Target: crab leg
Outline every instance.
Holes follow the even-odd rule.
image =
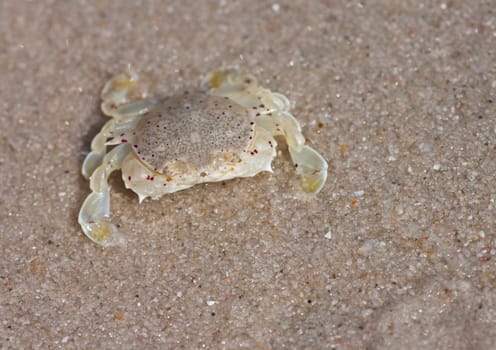
[[[300,125],[292,115],[288,112],[275,113],[272,117],[265,115],[257,119],[257,125],[263,128],[271,131],[273,135],[280,135],[285,136],[288,148],[292,161],[295,166],[297,174],[301,176],[301,186],[305,192],[314,193],[318,193],[326,182],[328,165],[324,159],[316,150],[305,144],[305,139],[302,134]]]
[[[200,86],[210,94],[221,96],[227,96],[239,104],[249,108],[256,108],[258,112],[256,122],[258,126],[270,131],[274,135],[281,135],[285,137],[292,160],[296,168],[296,172],[300,175],[302,188],[305,192],[316,193],[320,191],[327,179],[327,163],[319,153],[309,146],[305,145],[305,140],[299,122],[289,113],[290,101],[283,95],[256,86],[256,79],[248,75],[243,75],[234,70],[219,70],[208,73]]]
[[[145,99],[147,95],[146,90],[138,83],[139,79],[138,74],[130,66],[128,69],[112,78],[105,84],[101,94],[102,102],[101,106],[104,113],[119,120],[122,116],[119,110],[120,106],[125,105],[133,101],[140,101]]]
[[[202,90],[211,92],[216,95],[221,96],[229,95],[233,93],[245,90],[249,87],[258,85],[256,78],[251,75],[243,75],[233,69],[226,69],[224,70],[218,70],[210,71],[203,79],[200,86]]]
[[[288,146],[289,151],[297,172],[300,176],[301,185],[304,191],[310,193],[318,193],[322,188],[326,181],[328,167],[327,163],[319,153],[308,145],[304,145],[299,148],[295,148],[290,145]]]
[[[118,136],[135,127],[140,120],[139,115],[145,112],[140,113],[140,111],[148,111],[155,102],[155,100],[145,100],[134,103],[131,103],[121,107],[124,112],[128,113],[128,115],[122,118],[118,122],[114,119],[109,120],[103,127],[101,131],[93,138],[91,145],[91,151],[86,157],[82,166],[82,173],[85,178],[89,178],[97,167],[101,164],[106,152],[108,145],[114,145],[122,142]],[[114,138],[113,139],[109,141],[110,138]]]
[[[318,193],[326,182],[328,166],[325,160],[316,150],[305,144],[305,139],[302,133],[301,127],[297,120],[287,111],[282,111],[273,117],[276,129],[275,134],[281,134],[285,136],[288,148],[290,154],[297,173],[300,177],[303,190],[310,193]]]
[[[115,118],[108,121],[97,135],[93,139],[91,145],[91,151],[86,157],[83,163],[82,169],[82,173],[85,178],[89,178],[95,169],[101,164],[106,152],[107,140],[120,134],[134,127],[139,121],[139,116],[147,112],[157,103],[157,99],[146,98],[146,93],[141,86],[138,85],[138,76],[136,72],[130,68],[126,71],[116,76],[107,82],[102,90],[101,97],[103,101],[101,106],[104,113]]]
[[[269,102],[268,108],[276,108],[283,111],[288,111],[290,106],[290,102],[284,95],[277,93],[258,87],[256,78],[251,75],[242,74],[233,69],[228,69],[224,70],[215,70],[208,73],[201,82],[201,89],[211,94],[218,96],[228,96],[229,98],[246,107],[258,106],[260,101]]]
[[[85,200],[79,212],[78,221],[84,233],[93,241],[101,245],[106,246],[114,245],[119,243],[118,233],[116,227],[107,220],[110,214],[110,196],[108,182],[108,178],[113,171],[120,169],[124,158],[128,155],[131,150],[130,144],[120,144],[103,157],[102,164],[97,167],[92,174],[90,180],[90,187],[92,191]]]
[[[114,120],[109,120],[103,127],[99,133],[94,137],[91,143],[91,152],[87,154],[83,163],[81,171],[85,178],[89,178],[94,171],[102,162],[104,156],[106,152],[106,146],[105,144],[110,135],[110,131],[115,123]]]

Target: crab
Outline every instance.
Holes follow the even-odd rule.
[[[327,176],[327,163],[319,153],[306,144],[299,122],[289,113],[290,103],[286,97],[258,85],[255,77],[232,70],[217,70],[209,72],[203,79],[199,90],[163,98],[150,97],[140,83],[136,71],[129,69],[109,80],[105,85],[101,94],[103,112],[111,118],[92,141],[91,148],[82,165],[82,173],[90,182],[91,192],[85,200],[79,212],[78,221],[83,231],[92,241],[104,246],[116,245],[124,242],[117,229],[110,219],[110,187],[107,181],[111,173],[120,169],[125,186],[138,194],[140,204],[146,197],[157,199],[165,194],[183,190],[200,183],[222,181],[239,177],[251,177],[262,171],[272,172],[271,163],[276,154],[276,135],[285,138],[296,172],[300,176],[303,192],[318,193],[325,183]],[[107,146],[114,146],[109,152]]]

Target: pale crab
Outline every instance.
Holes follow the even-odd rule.
[[[103,112],[111,118],[94,138],[91,144],[91,151],[86,157],[82,166],[82,174],[90,180],[91,191],[80,209],[78,220],[84,233],[96,243],[106,246],[122,243],[116,228],[110,221],[110,196],[108,178],[113,171],[121,169],[125,186],[138,194],[140,202],[149,197],[156,200],[163,195],[185,189],[200,183],[221,181],[239,177],[251,177],[262,171],[271,171],[271,163],[276,154],[276,143],[274,136],[284,136],[297,173],[301,178],[301,186],[305,192],[316,193],[320,191],[327,178],[327,163],[319,153],[307,145],[298,122],[289,112],[290,103],[286,97],[259,86],[253,76],[241,74],[234,70],[220,70],[209,72],[202,81],[200,91],[163,98],[150,98],[139,83],[137,73],[130,68],[106,82],[101,95]],[[107,153],[107,145],[115,147]]]

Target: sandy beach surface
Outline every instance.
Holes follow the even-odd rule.
[[[162,1],[4,1],[0,5],[0,349],[496,349],[496,2],[488,1]],[[197,88],[202,75],[214,68],[234,68],[255,75],[262,85],[286,95],[310,145],[321,152],[329,164],[328,183],[316,197],[303,194],[284,144],[273,164],[273,171],[250,178],[201,185],[139,204],[136,195],[124,188],[119,172],[110,177],[113,219],[129,243],[124,247],[102,248],[85,238],[77,222],[78,211],[90,187],[79,171],[92,139],[107,119],[99,108],[102,85],[130,63],[158,97]]]

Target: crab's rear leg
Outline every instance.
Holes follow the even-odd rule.
[[[296,119],[287,111],[283,111],[275,116],[276,126],[285,136],[288,145],[288,149],[297,172],[300,176],[301,180],[301,186],[305,192],[314,193],[318,193],[322,188],[326,181],[327,177],[328,165],[324,158],[315,150],[309,146],[305,144],[305,139],[302,133],[300,125]]]
[[[326,181],[328,168],[327,162],[324,159],[318,152],[309,146],[305,145],[297,148],[288,145],[288,147],[291,157],[296,168],[296,172],[300,175],[301,185],[304,191],[310,193],[318,193],[322,188]]]
[[[126,70],[107,81],[102,90],[101,95],[102,102],[101,107],[104,113],[119,119],[122,113],[119,112],[120,105],[121,106],[146,99],[147,93],[145,87],[140,84],[138,74],[130,66]]]
[[[215,70],[208,72],[201,82],[201,89],[215,95],[222,96],[229,95],[229,94],[245,90],[250,87],[258,85],[257,84],[256,78],[251,75],[239,73],[237,70],[231,69],[226,69],[222,70]]]
[[[269,130],[275,135],[281,135],[285,137],[290,155],[297,172],[300,176],[301,181],[301,185],[304,191],[310,193],[318,193],[326,182],[328,166],[325,160],[316,150],[305,144],[305,140],[299,123],[288,111],[279,111],[274,113],[270,116],[266,114],[257,119],[257,125]]]
[[[93,241],[101,245],[106,246],[115,245],[121,243],[122,239],[120,239],[116,228],[108,219],[110,215],[110,189],[108,183],[108,178],[113,171],[120,169],[124,159],[131,150],[130,144],[121,144],[113,149],[104,157],[101,165],[97,167],[91,176],[90,181],[90,187],[92,191],[85,200],[79,212],[78,221],[84,233]]]
[[[225,96],[248,108],[255,108],[257,117],[256,122],[258,126],[270,131],[274,135],[281,135],[285,137],[292,160],[296,168],[296,172],[300,175],[302,188],[305,192],[316,193],[320,191],[327,179],[327,163],[319,153],[309,146],[305,145],[305,140],[298,122],[289,112],[290,102],[284,95],[259,87],[254,77],[242,74],[235,70],[216,70],[208,73],[202,81],[201,86],[207,93],[218,96]]]

